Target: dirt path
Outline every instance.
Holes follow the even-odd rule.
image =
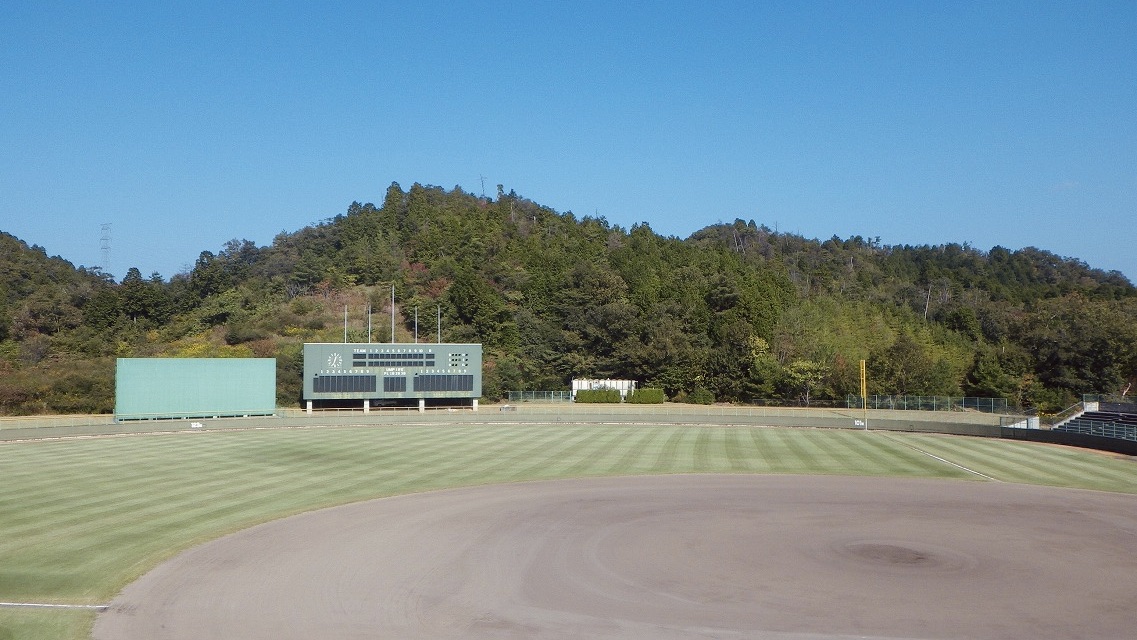
[[[462,489],[380,500],[310,513],[250,529],[185,552],[129,586],[96,621],[96,640],[351,638],[763,638],[785,640],[828,638],[1132,638],[1137,616],[1137,496],[978,482],[888,479],[719,475],[584,479]]]

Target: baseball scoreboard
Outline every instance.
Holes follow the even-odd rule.
[[[320,401],[352,401],[388,403],[392,401],[428,400],[451,399],[478,399],[482,392],[482,346],[478,344],[432,343],[305,343],[303,355],[304,382],[302,398],[310,404]]]

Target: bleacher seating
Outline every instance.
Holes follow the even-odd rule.
[[[1101,406],[1097,411],[1086,411],[1054,428],[1056,430],[1137,441],[1137,406],[1131,405],[1112,404],[1108,406]]]

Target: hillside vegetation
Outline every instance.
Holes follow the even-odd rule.
[[[625,229],[604,219],[557,212],[499,188],[495,199],[415,183],[408,191],[392,183],[381,205],[352,203],[345,214],[276,238],[269,247],[238,239],[200,255],[191,271],[165,279],[130,269],[119,283],[97,269],[77,268],[9,235],[0,233],[0,414],[113,411],[114,357],[277,357],[279,403],[299,402],[302,343],[342,340],[346,306],[350,341],[367,341],[367,307],[373,308],[372,341],[390,341],[390,286],[396,291],[396,341],[412,341],[416,322],[421,342],[434,341],[440,312],[442,341],[484,343],[484,394],[494,400],[510,389],[566,389],[572,376],[630,378],[682,400],[693,394],[723,401],[771,400],[795,404],[842,403],[847,394],[859,394],[859,360],[868,362],[869,393],[1003,397],[1025,410],[1056,411],[1087,393],[1117,394],[1137,380],[1137,290],[1125,277],[1037,249],[981,251],[966,245],[888,246],[869,238],[811,240],[741,220],[707,227],[686,239],[659,236],[645,223]]]

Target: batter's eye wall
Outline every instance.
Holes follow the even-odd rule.
[[[476,399],[482,395],[482,345],[461,343],[402,343],[380,344],[338,343],[305,343],[304,348],[304,379],[303,398],[307,401],[334,400],[355,400]]]
[[[166,419],[260,415],[274,415],[276,410],[276,360],[271,358],[118,358],[116,365],[116,388],[115,415],[117,420]]]

